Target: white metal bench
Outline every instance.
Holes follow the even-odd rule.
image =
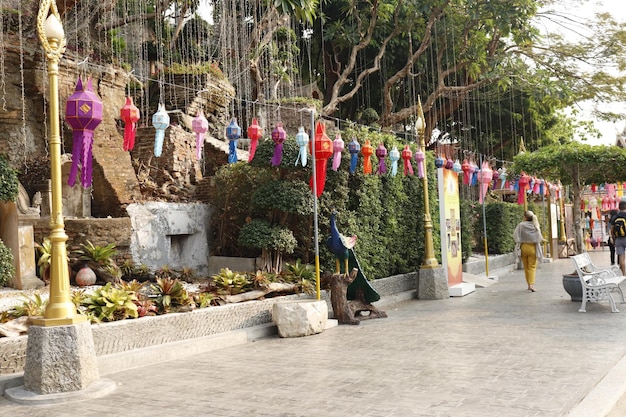
[[[594,302],[608,299],[611,305],[612,312],[619,312],[611,293],[612,291],[616,290],[620,293],[621,299],[621,303],[626,303],[623,292],[619,285],[626,279],[626,276],[622,276],[620,268],[609,267],[603,268],[595,266],[592,262],[587,252],[571,257],[576,268],[582,287],[582,303],[579,312],[586,312],[586,305],[587,301]]]

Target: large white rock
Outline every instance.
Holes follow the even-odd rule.
[[[289,300],[275,303],[273,307],[272,315],[273,321],[277,326],[280,337],[298,337],[311,335],[320,333],[325,329],[328,318],[328,308],[325,300]]]

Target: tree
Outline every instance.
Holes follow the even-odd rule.
[[[579,253],[583,250],[583,236],[582,232],[580,204],[583,187],[587,185],[605,183],[612,183],[626,180],[626,149],[612,146],[593,146],[576,142],[572,142],[565,145],[555,145],[542,148],[532,153],[524,153],[515,157],[512,172],[519,173],[524,172],[530,175],[535,175],[545,179],[555,181],[560,180],[563,185],[571,185],[576,245]]]

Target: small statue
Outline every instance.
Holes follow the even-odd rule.
[[[18,197],[16,203],[18,215],[25,216],[40,216],[42,197],[40,192],[35,193],[32,205],[31,205],[29,196],[25,188],[19,182],[19,190]]]

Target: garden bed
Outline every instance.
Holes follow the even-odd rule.
[[[285,296],[205,308],[183,313],[173,313],[92,325],[94,343],[101,373],[112,373],[160,361],[172,360],[177,357],[211,350],[216,347],[226,346],[268,336],[276,332],[271,315],[273,304],[286,299],[311,298],[305,295],[291,295]],[[0,377],[23,372],[26,355],[27,336],[0,338]],[[401,301],[402,294],[409,294],[417,288],[416,273],[409,273],[372,281],[371,284],[384,299]],[[321,297],[326,300],[330,309],[329,295],[324,290]],[[3,385],[0,380],[0,392]]]

